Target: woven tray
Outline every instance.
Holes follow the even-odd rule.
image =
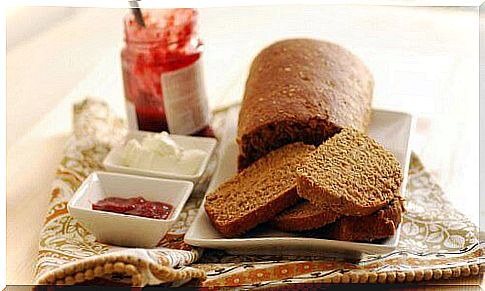
[[[103,170],[101,163],[111,146],[122,141],[126,131],[123,122],[112,115],[107,105],[91,98],[74,106],[74,134],[67,144],[64,158],[59,166],[50,197],[49,206],[41,236],[38,258],[35,268],[35,283],[40,284],[108,284],[142,286],[163,284],[179,286],[195,278],[198,286],[229,286],[246,288],[278,286],[282,284],[319,282],[328,283],[390,283],[455,278],[479,274],[484,269],[483,258],[484,244],[478,240],[478,230],[465,216],[458,212],[444,198],[443,192],[424,168],[416,155],[412,154],[407,191],[407,212],[403,219],[401,237],[398,248],[390,254],[367,256],[358,261],[349,261],[334,258],[316,257],[232,256],[221,251],[196,249],[183,243],[183,234],[195,217],[215,164],[214,158],[203,180],[197,187],[175,226],[160,243],[159,247],[152,249],[137,249],[112,246],[96,242],[94,236],[67,213],[67,203],[84,178],[94,170]],[[217,133],[224,119],[224,111],[215,115],[214,124]]]

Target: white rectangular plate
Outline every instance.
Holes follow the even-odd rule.
[[[297,234],[278,231],[263,225],[258,227],[241,238],[225,238],[212,226],[202,204],[194,221],[185,236],[185,242],[192,245],[209,248],[223,249],[231,253],[258,254],[314,255],[319,255],[323,253],[339,254],[352,257],[359,256],[363,253],[373,254],[390,252],[397,246],[400,232],[400,227],[394,236],[378,243],[368,243],[352,242],[306,237]],[[369,130],[369,135],[377,140],[393,153],[402,165],[405,179],[402,184],[401,193],[405,193],[410,156],[410,149],[409,145],[411,134],[414,124],[412,116],[406,113],[375,109],[372,113],[372,118]],[[238,149],[236,142],[238,108],[233,108],[228,112],[226,122],[226,129],[221,143],[218,167],[208,189],[209,193],[219,185],[236,174]]]

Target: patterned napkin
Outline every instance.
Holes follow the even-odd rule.
[[[77,284],[104,283],[125,284],[137,286],[156,285],[171,282],[183,283],[192,279],[205,279],[205,273],[201,270],[185,266],[199,259],[200,252],[184,245],[181,236],[173,232],[169,233],[160,244],[159,248],[149,249],[126,248],[99,243],[79,222],[67,213],[67,204],[84,179],[93,171],[103,170],[102,161],[113,145],[122,141],[126,133],[123,122],[113,116],[106,104],[92,99],[88,99],[74,106],[74,134],[68,142],[63,159],[57,171],[56,179],[53,183],[48,209],[41,235],[38,259],[35,269],[35,283],[40,284]],[[182,221],[187,220],[187,211],[180,216]],[[189,204],[193,204],[198,195],[193,195]]]
[[[327,282],[338,283],[342,282],[381,283],[408,282],[435,279],[445,279],[478,274],[484,268],[483,257],[484,244],[479,242],[477,228],[463,215],[457,212],[444,197],[442,191],[425,170],[417,157],[412,155],[407,191],[407,210],[402,225],[401,237],[398,248],[391,253],[383,255],[367,255],[357,261],[325,257],[265,256],[232,256],[221,251],[192,248],[183,242],[183,235],[196,215],[215,164],[212,162],[203,180],[196,188],[178,221],[156,248],[150,249],[128,248],[101,244],[78,222],[67,214],[67,203],[81,183],[92,171],[102,170],[102,160],[113,145],[122,141],[126,132],[122,121],[114,117],[105,103],[88,99],[74,106],[74,134],[66,146],[65,154],[53,183],[49,206],[41,236],[38,258],[35,268],[35,283],[40,284],[106,284],[139,286],[165,284],[172,286],[179,286],[193,280],[191,284],[209,287],[214,286],[231,286],[244,288],[277,286],[290,283]],[[223,123],[224,111],[215,116],[216,132],[221,129],[217,122]]]

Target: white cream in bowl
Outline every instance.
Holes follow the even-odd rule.
[[[143,138],[140,143],[137,139],[131,139],[123,146],[121,157],[121,161],[124,166],[154,171],[169,172],[181,175],[194,175],[198,170],[208,155],[205,151],[198,149],[185,149],[176,143],[166,131],[161,133],[150,135]]]

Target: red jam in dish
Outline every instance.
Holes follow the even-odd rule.
[[[172,205],[166,203],[153,201],[148,201],[141,197],[127,198],[109,197],[98,201],[92,204],[92,209],[130,215],[138,216],[156,219],[161,219],[165,220],[169,217],[173,209]]]

